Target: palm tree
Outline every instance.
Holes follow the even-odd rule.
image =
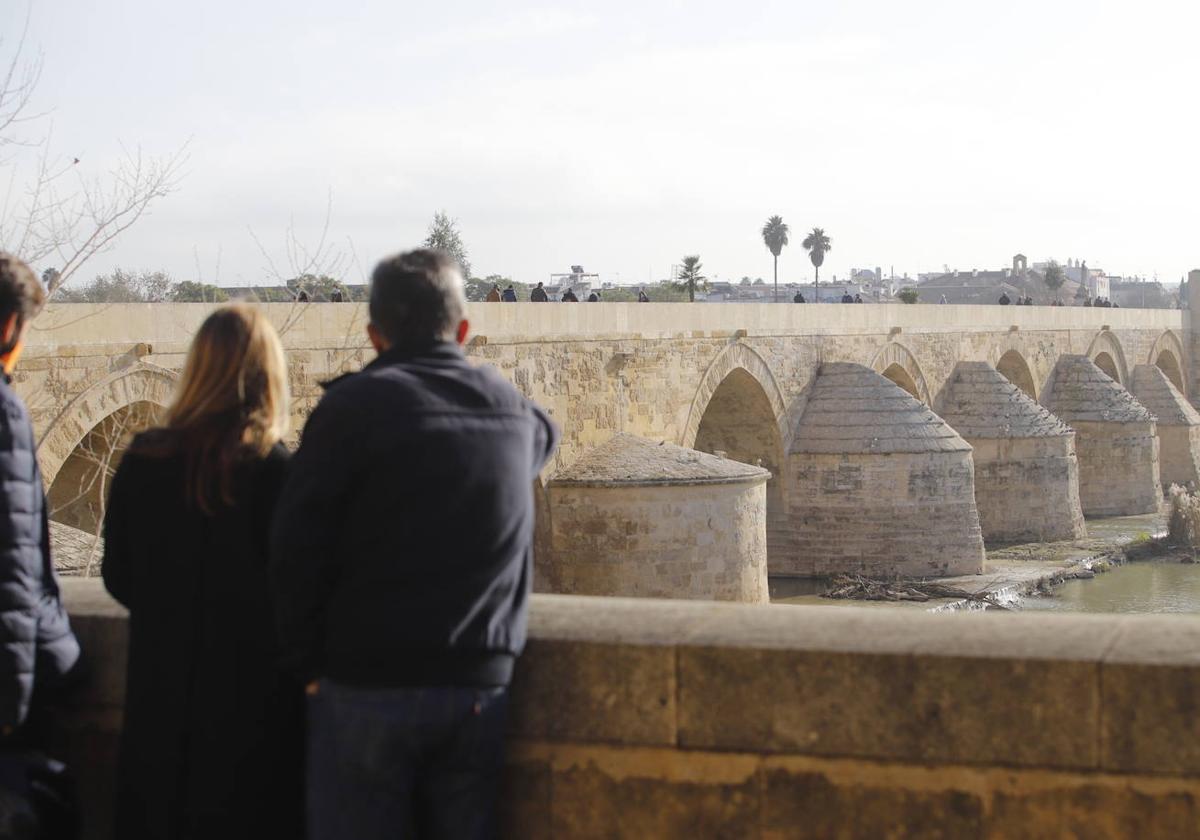
[[[825,254],[831,249],[831,241],[821,228],[814,228],[802,242],[802,247],[809,251],[810,260],[816,269],[814,283],[814,303],[819,302],[818,290],[819,280],[819,269],[823,263]]]
[[[687,291],[690,302],[694,302],[696,289],[704,289],[707,278],[700,273],[702,266],[698,255],[684,256],[676,279],[673,284],[677,288]]]
[[[783,247],[789,244],[788,236],[789,230],[788,225],[783,221],[781,216],[775,215],[768,219],[762,230],[762,234],[764,242],[774,258],[774,273],[775,299],[778,303],[778,259]]]

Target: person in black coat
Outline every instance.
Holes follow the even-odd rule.
[[[470,364],[461,348],[468,332],[459,268],[445,253],[423,249],[387,258],[376,267],[371,279],[368,335],[379,356],[363,369],[331,382],[307,423],[277,510],[272,536],[272,576],[282,637],[289,660],[312,680],[308,692],[308,840],[370,840],[401,837],[478,838],[494,836],[493,810],[502,763],[508,683],[524,645],[532,580],[533,483],[553,454],[559,435],[550,418],[492,367]]]
[[[280,652],[268,579],[269,529],[289,458],[280,440],[286,432],[289,404],[285,361],[277,334],[259,311],[236,305],[211,314],[194,340],[166,426],[137,436],[117,468],[105,517],[102,577],[110,593],[130,611],[126,702],[118,768],[116,837],[126,840],[181,838],[297,838],[303,835],[303,685],[279,668]]]
[[[26,408],[11,386],[10,375],[20,355],[25,329],[44,301],[44,290],[32,270],[18,259],[0,251],[0,415],[0,747],[43,747],[45,735],[39,722],[29,720],[38,702],[64,685],[79,661],[80,649],[63,606],[50,555],[47,508],[41,475],[35,453],[35,438]]]

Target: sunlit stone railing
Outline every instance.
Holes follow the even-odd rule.
[[[515,677],[509,763],[502,802],[508,837],[876,837],[888,835],[966,837],[1097,836],[1188,837],[1200,826],[1200,618],[1169,616],[1086,616],[999,614],[934,615],[898,608],[751,606],[697,602],[535,596],[529,646]],[[105,837],[123,678],[125,624],[121,613],[92,581],[67,581],[68,605],[96,672],[91,694],[62,718],[60,752],[82,772],[92,837]]]

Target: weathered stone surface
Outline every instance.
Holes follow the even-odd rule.
[[[510,729],[516,737],[638,744],[672,744],[676,736],[676,684],[675,653],[670,647],[645,647],[614,644],[591,644],[533,639],[517,665]]]
[[[1080,499],[1084,514],[1089,516],[1130,515],[1157,511],[1162,503],[1159,461],[1159,445],[1154,416],[1129,393],[1085,356],[1068,355],[1060,358],[1047,403],[1048,407],[1076,431],[1076,449],[1079,466]]]
[[[929,771],[906,768],[906,786],[896,785],[895,778],[878,772],[853,773],[858,767],[845,763],[831,767],[788,759],[771,759],[764,768],[763,840],[783,840],[796,837],[829,838],[851,838],[865,840],[896,836],[950,839],[980,837],[987,803],[984,791],[962,789],[946,778],[949,774],[942,773],[941,784],[920,785],[919,777],[935,775]]]
[[[684,648],[680,650],[680,742],[684,747],[820,755],[1047,766],[1092,767],[1098,762],[1093,728],[1098,722],[1095,664],[996,660],[987,661],[932,657]],[[747,696],[755,698],[756,715],[737,715]],[[1074,721],[1070,728],[1058,725],[1062,720]]]
[[[859,365],[826,363],[821,366],[798,424],[786,468],[789,539],[786,552],[771,559],[772,573],[815,576],[846,572],[873,575],[937,575],[978,573],[983,570],[984,552],[975,499],[974,472],[969,445],[927,407],[881,375]]]
[[[794,454],[876,454],[970,452],[970,446],[951,428],[923,404],[880,374],[858,364],[828,362],[821,365],[796,429],[790,452]]]
[[[1103,661],[1101,679],[1103,715],[1101,721],[1102,764],[1107,770],[1135,772],[1167,772],[1200,775],[1200,629],[1195,622],[1178,616],[1129,616],[1120,618],[1120,632]]]
[[[998,783],[991,797],[991,807],[983,836],[997,840],[1058,840],[1065,837],[1105,840],[1125,840],[1133,838],[1193,838],[1200,833],[1200,788],[1194,780],[1142,780],[1096,777],[1064,777],[1040,773],[1011,777]]]
[[[735,483],[761,483],[770,477],[769,471],[760,467],[660,441],[656,442],[620,432],[604,443],[593,448],[575,462],[558,471],[553,478],[554,486],[621,487]]]
[[[667,444],[658,444],[628,435],[617,435],[553,478],[547,488],[550,543],[538,558],[537,590],[569,594],[708,599],[763,603],[768,600],[765,484],[770,473],[758,467]]]
[[[756,836],[760,827],[760,798],[757,757],[694,753],[666,750],[595,748],[545,748],[516,746],[515,759],[520,762],[543,753],[550,755],[552,796],[551,819],[553,836],[576,838],[740,838]]]
[[[1156,415],[1159,440],[1160,477],[1163,485],[1178,484],[1183,486],[1200,487],[1200,415],[1174,386],[1158,366],[1151,364],[1142,364],[1135,367],[1132,374],[1132,390],[1137,399]]]
[[[718,603],[534,596],[529,648],[513,688],[514,729],[501,804],[506,838],[583,837],[918,837],[1053,838],[1193,837],[1200,822],[1195,671],[1200,670],[1200,618],[971,614],[956,617],[858,608],[751,607]],[[123,683],[124,617],[95,580],[63,582],[73,622],[84,636],[96,681],[57,721],[55,751],[80,772],[89,840],[110,837],[112,782]],[[656,721],[639,730],[638,716]],[[840,756],[831,747],[862,754]]]
[[[944,393],[941,417],[972,445],[975,476],[975,497],[985,542],[1050,541],[1078,539],[1086,533],[1080,499],[1074,431],[985,362],[960,362]]]

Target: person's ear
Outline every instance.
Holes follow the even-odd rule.
[[[390,344],[383,335],[381,331],[372,323],[368,323],[367,328],[367,334],[371,344],[377,353],[383,353],[389,348]]]
[[[0,331],[0,344],[7,346],[14,342],[17,338],[19,334],[18,321],[18,314],[14,312],[9,315]]]
[[[457,342],[460,346],[465,344],[469,329],[469,322],[465,319],[458,324],[455,336]]]

